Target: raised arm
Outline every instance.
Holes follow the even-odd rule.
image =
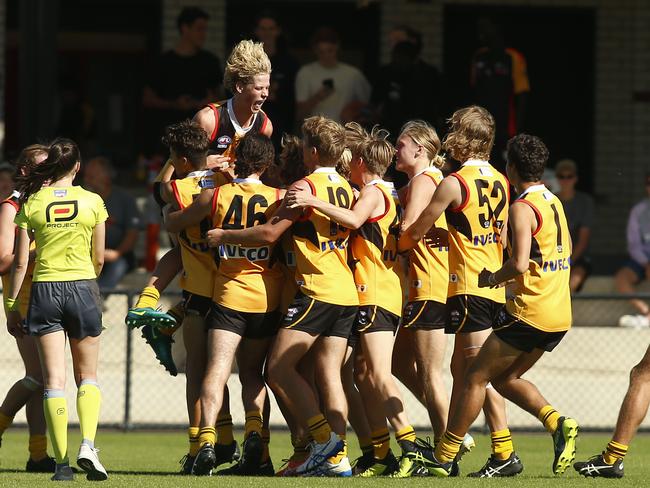
[[[308,190],[300,189],[289,191],[285,199],[286,205],[290,208],[307,208],[311,207],[318,210],[334,221],[350,229],[357,229],[363,225],[375,213],[379,214],[384,211],[384,201],[381,191],[373,185],[362,187],[358,198],[352,209],[343,208],[324,201],[313,195]]]
[[[197,225],[205,218],[211,214],[212,205],[212,201],[216,190],[212,189],[204,189],[191,205],[180,210],[169,213],[167,216],[165,225],[168,232],[173,233],[177,233],[190,226]]]

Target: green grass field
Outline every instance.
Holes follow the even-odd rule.
[[[650,435],[641,435],[635,440],[631,453],[625,463],[626,477],[622,480],[582,479],[572,470],[561,477],[554,477],[550,471],[552,456],[552,444],[549,436],[541,434],[513,434],[515,446],[525,466],[524,472],[517,478],[502,480],[480,480],[464,478],[445,479],[423,478],[414,478],[406,480],[382,479],[333,479],[313,478],[297,480],[293,478],[198,478],[177,476],[178,461],[184,453],[186,439],[182,433],[162,432],[124,433],[113,431],[100,431],[97,441],[101,459],[109,473],[109,480],[100,486],[156,487],[197,486],[215,485],[229,487],[252,486],[289,487],[298,483],[302,486],[420,486],[429,486],[433,483],[449,486],[476,486],[480,484],[539,487],[572,486],[650,486]],[[0,487],[30,486],[52,486],[47,474],[27,474],[18,470],[23,470],[27,456],[27,432],[20,430],[11,430],[4,435],[0,455]],[[489,437],[476,435],[477,448],[465,458],[461,466],[462,474],[481,467],[489,453]],[[584,434],[578,440],[578,459],[586,458],[603,449],[609,437],[603,435]],[[286,431],[272,435],[271,452],[277,470],[282,463],[281,459],[290,453],[290,440]],[[71,430],[71,458],[75,457],[80,435]],[[351,459],[359,454],[355,438],[351,436]],[[76,483],[87,483],[84,475],[76,475]]]

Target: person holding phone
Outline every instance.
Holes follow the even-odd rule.
[[[298,72],[296,79],[296,116],[300,123],[304,118],[314,115],[321,115],[339,122],[346,122],[355,120],[363,107],[369,102],[371,87],[364,75],[359,69],[338,60],[339,36],[332,28],[324,27],[316,31],[312,38],[311,45],[317,60],[302,67]]]

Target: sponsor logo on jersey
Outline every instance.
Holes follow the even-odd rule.
[[[213,179],[211,178],[201,178],[203,179],[199,180],[198,185],[201,189],[210,189],[215,188],[215,183]]]
[[[61,198],[66,196],[67,194],[67,190],[65,189],[55,189],[53,193],[54,195],[54,197]]]
[[[328,177],[329,180],[333,182],[338,183],[341,181],[340,177],[336,174],[329,174]]]
[[[479,173],[483,176],[487,177],[491,177],[493,176],[493,172],[488,168],[484,167],[480,167],[482,168],[479,168]]]
[[[228,259],[246,259],[251,262],[268,260],[270,253],[270,249],[268,246],[256,247],[244,247],[236,245],[225,244],[219,247],[219,253],[220,257]]]
[[[542,268],[543,272],[553,272],[566,270],[570,270],[570,263],[568,258],[553,259],[555,260],[544,261]]]
[[[45,212],[47,225],[53,222],[68,222],[74,219],[78,214],[78,201],[74,200],[67,201],[53,202],[47,205]],[[62,227],[61,225],[57,226],[51,225],[54,227]],[[50,225],[46,226],[50,228]]]
[[[357,287],[358,292],[363,293],[365,293],[367,290],[367,285],[365,284],[358,284]],[[364,313],[365,315],[365,312],[361,312],[359,313]]]
[[[450,282],[453,283],[457,283],[458,281],[458,276],[455,274],[450,274]]]
[[[475,247],[481,246],[485,246],[491,244],[495,244],[500,242],[500,236],[496,232],[492,232],[487,234],[481,235],[477,235],[473,236],[473,243]],[[487,221],[486,223],[486,227],[490,225]]]

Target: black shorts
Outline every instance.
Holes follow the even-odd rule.
[[[422,329],[429,330],[445,328],[447,321],[447,309],[446,304],[430,300],[422,300],[409,302],[404,309],[402,327],[413,329]]]
[[[184,313],[189,314],[198,315],[204,318],[206,317],[213,303],[211,298],[189,292],[190,291],[183,290],[182,294],[184,302],[183,305]]]
[[[26,325],[30,335],[40,336],[59,331],[65,331],[70,338],[80,339],[99,336],[102,330],[102,309],[100,293],[96,280],[84,280],[53,282],[34,282],[32,285],[30,303],[27,315]]]
[[[350,334],[348,338],[348,347],[349,347],[353,349],[357,346],[360,340],[360,334],[358,330],[357,330],[355,326],[353,326],[351,330]]]
[[[277,332],[281,315],[279,311],[266,312],[262,313],[244,312],[231,309],[213,302],[206,318],[206,328],[211,329],[226,330],[237,334],[248,339],[263,339],[273,337]]]
[[[361,305],[359,308],[355,321],[355,330],[360,333],[370,333],[380,331],[391,331],[394,335],[400,323],[400,317],[390,312],[383,308],[376,305]]]
[[[493,328],[495,335],[504,342],[517,349],[524,352],[529,353],[536,349],[541,349],[548,352],[552,351],[560,342],[566,333],[566,331],[556,332],[546,332],[536,328],[510,315],[504,306],[499,313],[495,324]]]
[[[486,298],[470,295],[457,295],[448,298],[447,303],[447,322],[445,328],[445,333],[449,334],[477,332],[491,328],[495,322],[498,313],[503,305]]]
[[[289,306],[287,312],[282,321],[282,328],[302,331],[317,335],[341,337],[349,339],[359,307],[330,304],[313,299],[299,291]]]

